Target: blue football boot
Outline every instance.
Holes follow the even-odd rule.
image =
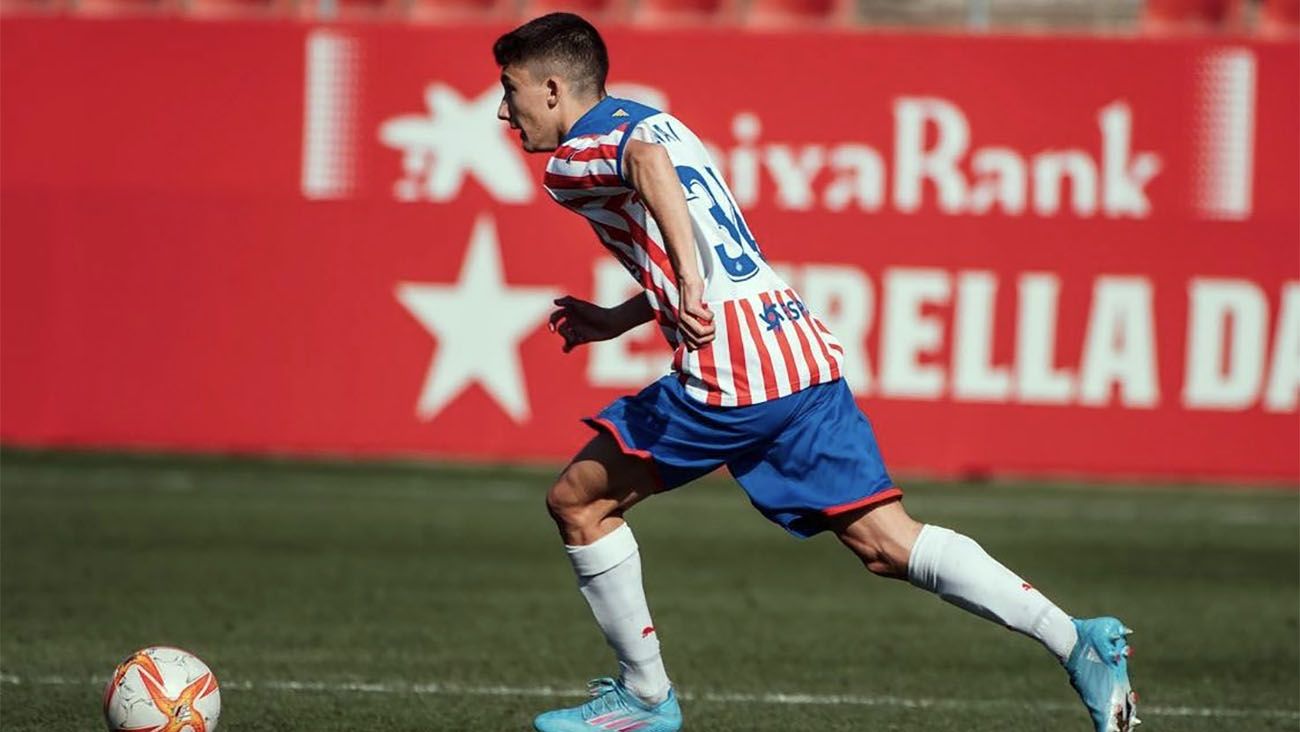
[[[675,695],[671,689],[664,701],[654,706],[648,706],[628,690],[620,681],[607,677],[589,681],[589,692],[592,698],[583,705],[541,713],[534,721],[534,728],[539,732],[676,732],[682,727],[682,715]]]
[[[1100,617],[1091,619],[1073,620],[1079,638],[1065,665],[1071,684],[1079,694],[1089,712],[1097,732],[1128,732],[1141,723],[1136,714],[1137,694],[1131,690],[1127,667],[1128,658],[1132,651],[1124,637],[1133,632],[1114,617]]]

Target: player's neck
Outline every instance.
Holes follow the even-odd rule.
[[[602,92],[599,96],[580,99],[573,99],[561,119],[563,126],[561,131],[562,137],[566,135],[580,119],[606,98],[606,94]]]

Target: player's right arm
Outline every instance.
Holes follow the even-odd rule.
[[[637,326],[654,319],[654,312],[643,291],[611,309],[569,296],[555,300],[558,309],[550,315],[549,328],[564,338],[563,352],[567,353],[577,346],[585,343],[612,339]]]

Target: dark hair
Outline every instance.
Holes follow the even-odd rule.
[[[518,65],[530,65],[534,73],[545,75],[556,73],[566,79],[576,93],[603,95],[609,64],[606,47],[597,30],[588,22],[576,14],[557,12],[536,18],[500,37],[492,47],[497,66]]]

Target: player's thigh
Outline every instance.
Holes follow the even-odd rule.
[[[602,431],[592,438],[575,456],[548,492],[547,505],[553,516],[562,520],[588,520],[620,515],[634,505],[655,492],[658,482],[654,467],[650,460],[625,453],[611,435]]]

